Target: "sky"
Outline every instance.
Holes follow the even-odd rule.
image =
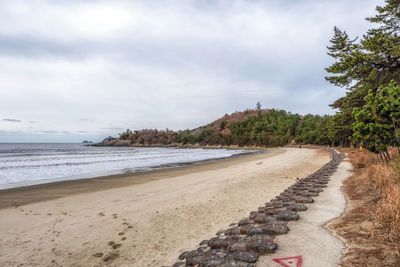
[[[382,5],[384,1],[362,0],[158,0],[134,1],[22,0],[0,1],[0,142],[81,142],[85,140],[99,141],[108,136],[116,136],[127,128],[134,129],[152,128],[181,130],[198,127],[229,113],[255,107],[257,101],[265,108],[284,109],[293,113],[334,114],[329,104],[345,94],[345,89],[333,86],[324,79],[327,74],[324,69],[334,61],[326,54],[334,25],[346,31],[353,37],[362,36],[372,25],[363,18],[375,15],[375,5]]]

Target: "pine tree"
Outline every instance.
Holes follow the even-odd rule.
[[[354,128],[353,140],[364,145],[369,150],[376,153],[381,153],[387,160],[389,157],[387,150],[388,146],[400,146],[400,87],[393,81],[391,81],[388,86],[381,86],[375,93],[371,90],[369,90],[368,95],[365,97],[366,103],[362,108],[356,108],[353,113],[356,121]]]
[[[354,108],[361,108],[365,103],[365,99],[370,89],[374,95],[380,86],[387,86],[391,80],[393,80],[400,83],[400,0],[386,0],[386,6],[376,8],[378,14],[371,18],[366,19],[377,26],[371,29],[357,42],[357,38],[351,39],[345,31],[342,31],[336,27],[334,29],[334,35],[330,41],[332,45],[328,47],[328,54],[336,61],[329,67],[325,70],[332,75],[325,78],[336,86],[344,87],[348,90],[346,96],[335,101],[331,106],[340,110],[334,119],[338,122],[337,128],[342,129],[341,134],[346,135],[345,138],[352,134],[352,126],[355,122],[352,116]]]

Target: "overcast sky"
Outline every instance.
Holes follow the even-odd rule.
[[[296,113],[334,114],[329,104],[345,94],[345,90],[331,85],[326,81],[324,68],[333,62],[325,53],[335,25],[345,30],[352,36],[361,36],[371,26],[364,18],[375,14],[375,6],[384,2],[375,0],[224,0],[195,0],[89,1],[67,0],[61,1],[14,0],[0,2],[0,142],[80,142],[85,139],[97,141],[109,135],[116,136],[125,129],[155,128],[176,130],[196,127],[212,121],[225,114],[253,108],[259,100],[264,108],[284,109]]]

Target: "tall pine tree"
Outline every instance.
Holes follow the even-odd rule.
[[[365,99],[370,89],[374,95],[380,86],[387,86],[391,80],[393,80],[400,83],[400,0],[386,0],[386,6],[376,8],[378,14],[371,18],[366,19],[376,26],[369,30],[360,40],[350,38],[346,32],[334,27],[334,35],[330,41],[332,45],[328,47],[328,54],[336,61],[325,70],[330,74],[326,79],[334,85],[347,88],[347,92],[345,96],[335,101],[331,106],[339,110],[334,119],[337,136],[334,138],[341,140],[352,135],[352,129],[355,121],[352,115],[354,109],[362,107],[366,103]]]

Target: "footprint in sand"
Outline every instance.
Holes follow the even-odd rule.
[[[104,216],[106,215],[102,212],[98,213],[99,216]]]
[[[92,255],[92,256],[100,258],[101,257],[103,257],[104,253],[103,252],[99,252]]]
[[[103,261],[107,263],[110,262],[114,261],[116,259],[120,256],[119,253],[110,253],[110,254],[106,256],[103,260]]]
[[[111,241],[107,244],[110,245],[113,249],[117,249],[123,245],[121,244],[113,242],[115,241]]]
[[[120,232],[120,233],[117,234],[121,236],[125,234],[124,232]]]
[[[117,249],[121,247],[123,245],[121,244],[117,243],[119,244],[115,244],[111,247],[114,249]]]
[[[118,218],[118,214],[112,214],[112,215],[114,219]]]

